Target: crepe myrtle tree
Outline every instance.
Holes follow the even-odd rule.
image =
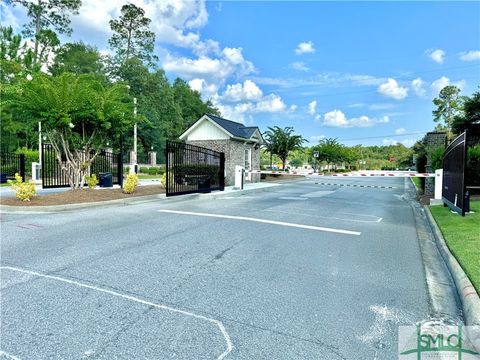
[[[52,77],[42,74],[38,74],[30,81],[26,81],[19,91],[15,100],[16,110],[24,112],[28,117],[37,121],[42,121],[42,130],[55,150],[56,158],[63,172],[67,177],[72,190],[83,188],[86,176],[93,161],[105,146],[107,142],[133,126],[132,101],[128,94],[128,87],[120,82],[112,85],[105,85],[90,75],[77,75],[70,73],[64,73],[57,77]]]

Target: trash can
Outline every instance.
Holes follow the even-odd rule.
[[[2,184],[7,183],[7,174],[4,173],[0,173],[0,183]]]
[[[200,190],[203,192],[210,192],[211,190],[211,184],[210,177],[206,176],[202,177],[201,176],[198,180],[198,190]]]
[[[112,173],[106,172],[102,172],[104,173],[99,173],[99,186],[102,187],[113,187],[113,177]]]

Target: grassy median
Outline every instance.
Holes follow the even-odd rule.
[[[470,206],[472,213],[467,214],[464,218],[455,213],[450,212],[449,208],[441,206],[434,206],[430,207],[431,212],[437,223],[443,235],[450,250],[459,262],[465,272],[472,282],[478,292],[480,293],[480,201],[471,201]]]

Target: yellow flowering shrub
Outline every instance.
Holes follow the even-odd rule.
[[[97,186],[99,182],[96,176],[96,174],[92,174],[91,176],[87,176],[85,177],[88,187],[91,189],[95,188],[95,186]]]
[[[123,192],[129,194],[130,194],[134,193],[135,189],[137,186],[139,182],[138,175],[134,173],[132,173],[128,175],[126,180],[124,184],[124,187]]]
[[[35,196],[36,194],[35,184],[31,181],[25,182],[24,183],[22,178],[17,172],[15,175],[15,180],[9,180],[8,182],[11,186],[11,187],[16,193],[16,197],[21,200],[24,201],[30,201],[31,197]]]

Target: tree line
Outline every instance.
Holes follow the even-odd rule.
[[[93,146],[93,150],[102,147],[118,147],[120,134],[124,134],[125,148],[131,148],[133,123],[138,122],[139,153],[154,150],[161,155],[166,138],[175,139],[204,113],[220,114],[210,101],[203,101],[199,92],[192,90],[186,81],[179,78],[170,83],[162,69],[156,67],[154,49],[155,35],[149,28],[151,20],[146,17],[143,9],[129,3],[122,6],[120,16],[109,23],[113,34],[109,40],[111,54],[103,54],[92,45],[82,42],[60,43],[59,35],[71,35],[70,16],[77,14],[81,4],[81,0],[41,0],[33,2],[21,0],[12,0],[11,5],[25,7],[29,18],[21,33],[15,33],[11,27],[0,27],[1,134],[1,151],[13,151],[19,148],[36,149],[38,142],[38,121],[42,121],[42,131],[50,142],[64,137],[69,139],[70,152]],[[138,115],[134,120],[133,99],[136,98]]]

